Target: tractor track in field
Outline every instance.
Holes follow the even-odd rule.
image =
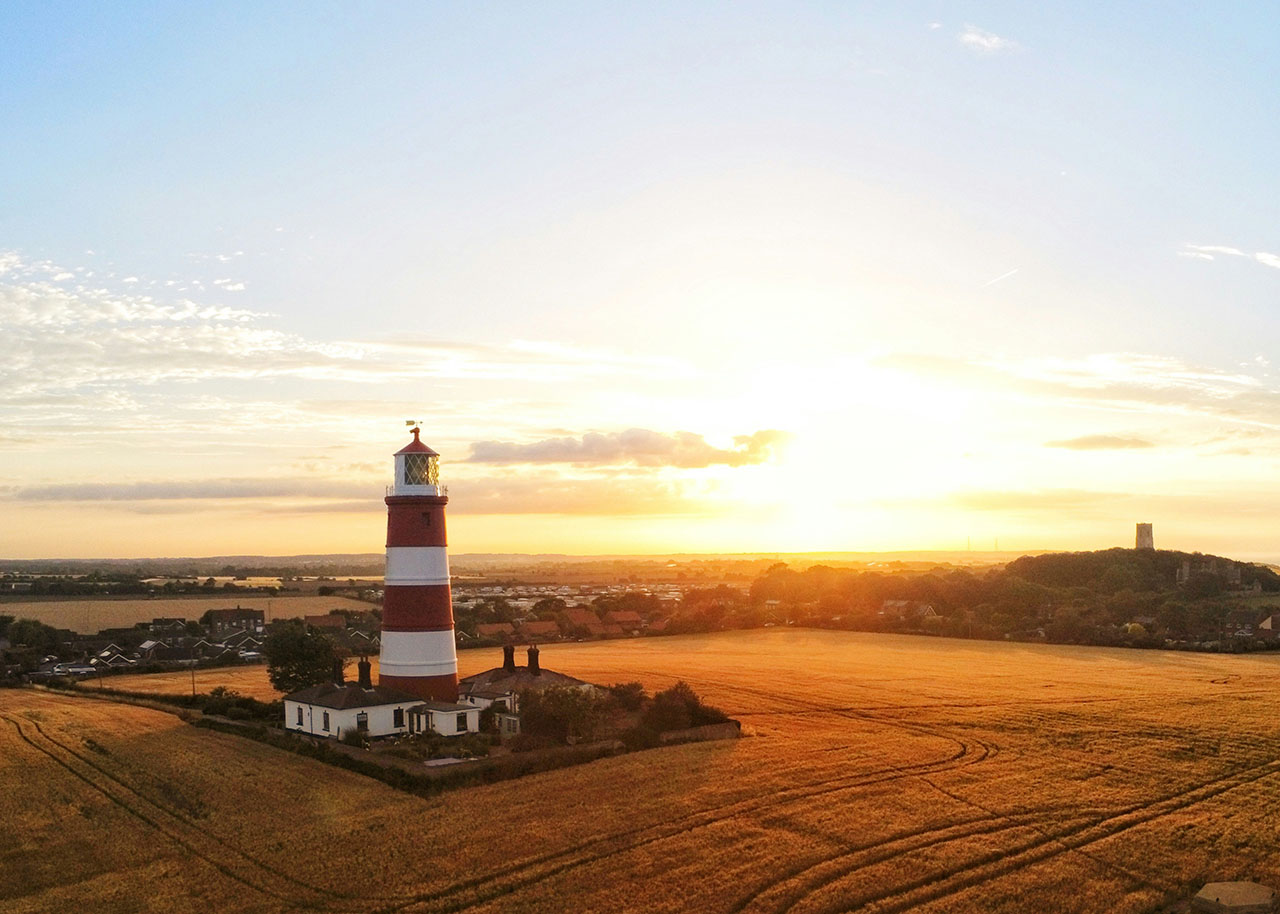
[[[910,765],[888,765],[847,776],[828,779],[780,791],[763,797],[748,797],[714,807],[699,810],[663,823],[593,837],[569,848],[512,864],[498,873],[481,874],[428,892],[353,896],[319,888],[284,874],[205,830],[173,810],[165,808],[76,751],[44,733],[35,722],[29,721],[44,739],[157,810],[224,848],[245,863],[322,899],[298,901],[241,877],[226,863],[190,845],[111,792],[30,739],[16,720],[4,716],[27,742],[112,801],[238,882],[295,906],[338,912],[341,906],[357,900],[377,906],[375,910],[389,912],[415,907],[444,912],[463,910],[577,868],[743,816],[821,797],[897,780],[947,772],[986,761],[999,752],[998,747],[976,740],[963,740],[921,725],[886,721],[916,733],[953,742],[955,749],[950,755]],[[839,716],[854,717],[850,712],[838,711]]]
[[[1082,823],[1054,833],[1037,829],[1041,835],[1014,847],[1004,847],[966,860],[953,871],[931,873],[857,900],[852,906],[827,908],[823,911],[860,911],[873,905],[877,914],[899,914],[950,896],[1021,869],[1067,853],[1080,853],[1102,866],[1116,870],[1139,884],[1165,891],[1175,887],[1171,884],[1160,885],[1148,876],[1138,874],[1088,852],[1083,849],[1128,830],[1158,820],[1248,784],[1280,774],[1280,760],[1273,760],[1183,789],[1153,801],[1132,804],[1100,817],[1089,817]],[[823,869],[826,875],[807,880],[803,891],[780,906],[769,909],[772,914],[785,914],[820,890],[852,876],[870,865],[857,859],[863,848],[846,854],[838,854],[814,864],[797,874],[788,874],[787,879],[802,879],[805,873]],[[968,836],[958,835],[934,843],[950,843]]]
[[[949,771],[984,761],[994,753],[986,743],[961,743],[961,748],[947,758],[909,766],[886,766],[878,770],[785,790],[763,797],[750,797],[720,806],[697,811],[664,823],[592,838],[571,848],[516,863],[501,871],[469,879],[380,908],[378,912],[398,912],[411,908],[444,914],[472,908],[514,891],[526,888],[580,867],[593,864],[666,840],[679,837],[747,815],[877,784]]]
[[[318,888],[279,871],[197,824],[182,814],[155,801],[90,759],[47,734],[38,722],[0,715],[12,727],[21,740],[117,807],[165,837],[224,876],[254,891],[275,899],[288,907],[333,911],[335,903],[348,904],[344,911],[353,912],[360,910],[350,906],[357,898]],[[320,898],[299,898],[300,891]],[[284,883],[288,886],[270,885],[270,880]],[[217,851],[207,847],[209,843],[217,846]],[[24,724],[30,726],[35,734],[28,732]]]
[[[926,725],[861,714],[857,709],[832,709],[824,713],[895,727],[920,735],[952,742],[956,751],[944,758],[908,765],[891,765],[845,777],[838,777],[780,791],[765,797],[752,797],[688,814],[670,822],[592,838],[574,847],[515,864],[499,874],[474,878],[422,895],[406,903],[380,908],[379,912],[397,912],[412,908],[445,914],[475,907],[502,895],[540,883],[568,871],[749,814],[887,782],[947,772],[988,761],[999,753],[999,746],[975,739],[965,740]],[[763,690],[732,686],[733,690],[756,696],[779,697]],[[636,838],[613,848],[608,844],[630,838]],[[473,892],[475,897],[455,898]]]
[[[925,850],[956,841],[1034,827],[1052,815],[1052,809],[988,816],[896,834],[881,841],[865,844],[839,854],[804,863],[781,874],[775,879],[737,901],[729,910],[730,914],[741,914],[758,909],[774,911],[787,911],[817,890],[851,873],[890,861],[904,854]],[[772,907],[770,896],[781,895],[780,906]],[[1087,818],[1077,814],[1066,821],[1083,821]]]

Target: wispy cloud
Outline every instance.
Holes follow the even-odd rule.
[[[1218,256],[1225,256],[1251,259],[1258,263],[1271,268],[1280,269],[1280,254],[1261,251],[1250,253],[1235,247],[1222,245],[1203,245],[1186,243],[1181,250],[1176,253],[1182,257],[1212,261]]]
[[[1085,451],[1090,450],[1111,450],[1142,449],[1154,447],[1153,443],[1145,439],[1096,434],[1067,439],[1046,442],[1046,447]]]
[[[502,379],[541,382],[678,371],[674,366],[598,350],[581,350],[555,343],[522,341],[484,346],[440,340],[318,340],[273,328],[274,314],[181,298],[167,300],[138,292],[85,284],[85,280],[54,281],[70,272],[48,262],[29,262],[13,252],[0,252],[0,326],[6,327],[5,358],[0,364],[0,403],[12,403],[46,395],[133,389],[169,382],[289,378],[375,383],[398,379]],[[242,284],[220,279],[217,291],[238,291]]]
[[[1137,353],[1106,353],[1079,359],[962,359],[943,356],[902,354],[883,358],[878,364],[917,375],[982,389],[994,395],[1128,413],[1162,413],[1205,418],[1228,423],[1280,431],[1280,391],[1264,366],[1245,366],[1229,371],[1194,365],[1175,358]]]
[[[21,503],[87,503],[135,514],[174,514],[220,510],[241,510],[249,504],[255,512],[267,514],[378,514],[385,510],[381,503],[381,485],[335,479],[228,478],[224,479],[117,483],[80,483],[0,488],[0,500]],[[451,500],[468,515],[554,514],[607,516],[628,515],[687,515],[711,513],[714,503],[689,481],[636,476],[574,478],[551,475],[534,479],[524,476],[497,476],[453,481],[450,485]]]
[[[379,487],[376,483],[363,484],[340,480],[257,478],[225,478],[181,481],[109,483],[72,483],[11,488],[3,493],[5,500],[31,502],[69,502],[181,500],[344,497],[367,496],[376,506]]]
[[[702,468],[714,465],[739,466],[764,463],[772,456],[776,447],[786,439],[786,433],[775,430],[765,430],[733,438],[733,448],[718,448],[707,442],[704,436],[684,431],[668,434],[646,429],[634,428],[619,432],[607,433],[590,432],[579,437],[559,437],[524,443],[484,441],[474,443],[467,462],[496,464],[559,463],[579,465],[619,465],[632,464],[648,467]]]
[[[993,54],[1017,49],[1019,45],[1015,42],[968,23],[957,37],[961,44],[977,53],[984,54]]]

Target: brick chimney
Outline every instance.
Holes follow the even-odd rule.
[[[538,676],[541,672],[539,662],[539,650],[537,646],[529,646],[527,651],[528,663],[528,670],[531,675]]]
[[[370,690],[373,688],[371,680],[371,664],[366,657],[362,656],[358,664],[358,678],[359,686],[363,689]]]
[[[333,681],[336,686],[345,686],[344,669],[344,662],[342,658],[334,658],[333,663]]]
[[[505,645],[503,648],[503,671],[509,673],[515,673],[517,670],[515,659],[515,645]]]

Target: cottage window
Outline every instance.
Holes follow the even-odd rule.
[[[322,725],[322,729],[326,732],[330,730],[330,716],[328,710],[323,713]]]
[[[304,712],[302,707],[298,706],[296,710],[296,722],[298,726],[302,726],[304,722]]]
[[[405,726],[404,713],[403,709],[397,707],[393,712],[393,726],[399,728]]]
[[[359,712],[356,718],[357,730],[361,732],[368,732],[368,714],[365,712]]]
[[[462,712],[457,714],[456,729],[459,732],[464,732],[468,730],[467,721],[467,712]]]

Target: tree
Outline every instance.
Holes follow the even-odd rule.
[[[35,650],[40,653],[52,653],[56,651],[58,645],[57,630],[36,620],[26,619],[20,619],[9,624],[7,631],[7,637],[14,646],[24,646]]]
[[[263,650],[268,662],[268,673],[271,684],[280,691],[287,693],[329,681],[334,672],[335,662],[344,662],[336,643],[320,632],[306,629],[301,623],[291,622],[275,629],[264,642]]]
[[[723,722],[729,719],[721,710],[704,704],[688,684],[681,681],[668,689],[655,694],[652,703],[643,716],[643,726],[657,732],[685,729],[689,727]]]
[[[637,711],[641,709],[647,696],[642,684],[637,681],[618,683],[607,687],[621,708],[627,711]]]
[[[521,729],[522,733],[563,743],[592,738],[603,716],[603,699],[590,691],[573,687],[556,686],[540,690],[527,690],[520,693],[519,704]]]

